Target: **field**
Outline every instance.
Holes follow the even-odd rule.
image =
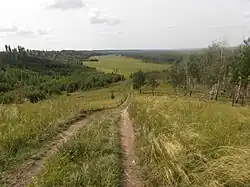
[[[60,149],[58,153],[47,162],[45,167],[37,177],[35,178],[31,187],[50,186],[58,187],[65,186],[97,186],[104,187],[121,186],[122,176],[122,168],[121,149],[119,139],[119,130],[118,125],[120,117],[119,113],[113,111],[96,115],[92,122],[89,124],[71,140]]]
[[[114,72],[115,68],[116,69],[119,71],[117,72],[126,76],[124,77],[129,77],[129,75],[137,71],[141,70],[147,72],[147,71],[162,70],[167,69],[169,66],[169,64],[159,64],[149,63],[145,63],[142,61],[137,59],[126,57],[120,56],[116,56],[109,55],[105,56],[93,57],[92,58],[100,60],[97,62],[86,62],[86,63],[88,66],[97,68],[100,71],[108,72],[109,73]]]
[[[250,112],[248,108],[234,108],[227,104],[208,102],[202,102],[195,99],[180,97],[158,96],[159,97],[136,96],[129,108],[130,116],[134,119],[136,139],[136,153],[139,158],[139,162],[142,172],[144,185],[153,187],[162,186],[220,186],[249,186],[250,182],[250,148],[249,143],[250,129],[249,125],[250,117]]]
[[[247,98],[244,94],[245,87],[240,88],[240,81],[237,90],[242,92],[241,98],[230,89],[234,86],[229,80],[224,88],[217,88],[218,101],[208,99],[211,86],[209,82],[217,77],[210,76],[218,73],[203,60],[211,58],[195,58],[184,66],[182,62],[170,64],[164,61],[170,57],[154,54],[150,57],[146,52],[144,57],[138,54],[133,58],[116,55],[96,56],[92,58],[100,61],[85,61],[84,64],[91,67],[82,66],[83,57],[81,53],[68,51],[69,59],[76,60],[63,65],[54,62],[41,68],[42,59],[35,57],[23,56],[18,53],[20,58],[13,58],[16,54],[12,52],[7,53],[1,71],[5,78],[5,84],[0,85],[2,99],[8,100],[10,96],[16,99],[3,103],[0,108],[0,186],[7,187],[50,187],[85,186],[116,187],[120,186],[153,187],[250,187],[250,113]],[[32,63],[35,58],[36,64],[27,63],[26,69],[39,70],[40,73],[28,73],[17,65],[27,61]],[[240,100],[232,108],[230,100],[235,94]],[[22,85],[28,88],[20,97],[14,94],[21,92]],[[19,78],[23,78],[23,72],[27,73],[25,80],[21,85]],[[13,62],[16,67],[11,69],[7,64]],[[144,71],[136,74],[132,77],[129,75],[140,70]],[[46,84],[39,85],[44,79]],[[9,83],[13,83],[12,87],[8,87]],[[38,80],[37,74],[42,75]],[[150,60],[145,62],[139,59]],[[34,83],[36,87],[30,87]],[[193,78],[193,88],[191,82]]]
[[[107,108],[117,106],[122,103],[127,95],[128,86],[126,82],[122,84],[115,84],[102,89],[92,91],[75,93],[70,95],[64,95],[48,100],[42,101],[36,104],[28,103],[12,105],[1,105],[1,121],[0,130],[1,134],[0,139],[0,161],[1,165],[0,170],[0,185],[5,175],[5,174],[17,168],[19,164],[26,160],[36,153],[42,146],[60,132],[68,128],[69,124],[65,123],[70,119],[78,115],[82,111],[86,111]],[[111,91],[114,91],[115,99],[110,99]]]

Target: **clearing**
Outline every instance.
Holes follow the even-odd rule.
[[[102,56],[92,57],[92,58],[100,60],[97,62],[86,62],[86,65],[97,68],[100,71],[102,71],[110,73],[115,71],[116,70],[118,71],[116,72],[122,74],[126,77],[129,77],[130,74],[140,70],[147,72],[148,71],[160,70],[160,71],[168,68],[169,66],[169,64],[160,64],[150,63],[146,63],[141,60],[136,59],[127,57],[120,56],[106,55],[107,56]]]

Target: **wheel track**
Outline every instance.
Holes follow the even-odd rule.
[[[122,109],[120,128],[120,133],[121,143],[123,150],[124,157],[123,161],[124,173],[124,177],[123,186],[126,187],[141,187],[143,186],[141,181],[140,180],[140,173],[139,166],[137,163],[138,160],[135,154],[135,147],[134,143],[135,139],[133,127],[133,124],[129,117],[128,110],[127,112],[128,108],[127,106],[123,111]]]
[[[28,185],[32,182],[32,178],[38,174],[42,169],[47,160],[56,153],[63,145],[66,142],[76,134],[81,129],[91,121],[99,114],[100,115],[102,111],[113,110],[122,107],[127,103],[129,99],[129,95],[127,95],[126,99],[120,104],[117,106],[106,108],[88,111],[81,111],[81,113],[77,116],[69,120],[69,121],[63,124],[67,126],[67,127],[64,131],[60,133],[52,140],[48,143],[36,154],[22,164],[18,169],[14,171],[8,176],[6,180],[6,184],[10,187],[23,187]]]

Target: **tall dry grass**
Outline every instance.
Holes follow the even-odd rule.
[[[57,133],[66,128],[64,122],[78,114],[82,110],[89,110],[102,108],[106,108],[119,105],[124,99],[126,95],[125,91],[128,85],[120,84],[106,88],[98,90],[73,94],[69,96],[62,96],[54,99],[42,101],[42,102],[34,104],[28,103],[17,105],[4,105],[0,106],[0,186],[3,179],[7,172],[17,167],[22,162],[31,156],[49,140],[53,138]],[[115,99],[110,99],[110,91],[113,90],[115,94]]]
[[[202,102],[197,100],[177,97],[165,97],[136,97],[129,109],[131,117],[135,119],[136,143],[136,153],[140,159],[140,164],[144,175],[145,186],[170,186],[189,186],[196,187],[200,186],[213,187],[225,186],[230,187],[236,186],[239,187],[246,187],[250,185],[250,108],[234,108],[222,103]]]
[[[44,168],[39,175],[34,178],[33,183],[29,186],[34,187],[56,187],[67,186],[78,187],[82,186],[114,187],[122,186],[122,168],[121,151],[119,135],[119,127],[118,125],[121,113],[108,111],[108,112],[95,116],[94,120],[89,124],[85,126],[83,130],[61,148],[58,153],[51,158],[46,164]]]

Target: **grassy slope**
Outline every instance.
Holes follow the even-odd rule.
[[[206,186],[210,187],[219,186],[232,186],[245,187],[250,185],[250,128],[249,124],[250,120],[250,112],[248,108],[234,108],[222,103],[202,102],[194,99],[175,97],[153,97],[137,96],[130,107],[130,114],[135,120],[137,134],[136,141],[137,146],[136,152],[139,156],[145,182],[145,186],[198,186]]]
[[[116,85],[104,89],[80,93],[73,94],[70,96],[65,95],[51,100],[47,100],[34,104],[28,103],[17,105],[3,105],[0,109],[0,150],[0,176],[4,176],[4,172],[9,171],[23,161],[29,157],[47,141],[54,137],[54,135],[64,128],[66,128],[59,123],[65,121],[79,113],[81,109],[87,110],[114,106],[119,104],[124,98],[126,94],[127,85],[123,84],[114,84]],[[115,100],[110,100],[110,91],[113,90],[115,95]],[[0,178],[0,185],[1,183],[1,177]]]
[[[113,72],[116,67],[118,69],[118,73],[124,74],[128,78],[130,74],[139,70],[145,71],[162,70],[166,69],[170,66],[167,64],[163,64],[145,63],[140,60],[126,57],[118,56],[110,56],[112,55],[108,56],[92,57],[99,59],[99,62],[87,62],[87,65],[91,67],[96,67],[98,70],[106,72]]]
[[[96,116],[94,121],[86,126],[82,131],[66,144],[64,146],[60,151],[47,162],[45,167],[41,173],[35,178],[32,187],[69,186],[75,186],[73,187],[85,186],[114,187],[121,186],[122,176],[122,165],[119,135],[119,131],[117,123],[119,123],[119,112],[113,113],[109,111],[100,116]]]

